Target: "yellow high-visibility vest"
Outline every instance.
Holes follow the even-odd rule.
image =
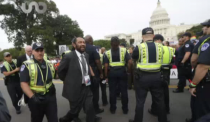
[[[163,56],[163,61],[162,65],[169,65],[170,64],[175,52],[175,49],[171,47],[165,46],[163,46],[164,53]]]
[[[51,73],[52,77],[54,76],[55,72],[52,62],[51,64],[50,61],[46,61],[46,67],[47,65],[46,72],[46,76],[43,76],[42,72],[41,74],[40,72],[42,79],[42,81],[44,85],[43,86],[37,85],[38,75],[38,68],[41,72],[41,69],[37,63],[36,64],[32,58],[32,60],[28,60],[24,62],[23,62],[29,71],[30,81],[29,86],[30,84],[30,89],[36,93],[42,93],[47,94],[45,93],[49,92],[49,89],[52,85],[53,84],[52,81],[47,84],[46,83],[48,77],[48,73]],[[45,81],[44,82],[44,77],[46,77]],[[50,68],[50,72],[49,70]]]
[[[10,68],[13,70],[14,70],[11,66],[7,61],[4,61],[3,64],[5,67],[8,73],[9,72],[11,71]],[[17,68],[17,61],[18,60],[14,59],[12,61],[15,65]],[[14,73],[9,76],[14,76],[15,74]]]
[[[163,51],[163,46],[161,44],[155,43],[154,43],[156,47],[156,55],[157,59],[155,63],[149,63],[148,47],[146,42],[143,43],[142,42],[139,46],[138,44],[139,54],[139,58],[137,64],[138,62],[137,67],[137,68],[143,71],[153,72],[160,71],[160,69],[162,64],[164,49]]]
[[[109,59],[109,64],[111,67],[120,66],[125,66],[125,62],[126,48],[119,47],[121,48],[119,48],[119,52],[120,56],[119,54],[120,58],[120,61],[118,62],[114,62],[112,61],[112,57],[111,50],[109,50],[104,54],[106,54],[108,59]]]

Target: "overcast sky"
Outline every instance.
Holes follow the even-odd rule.
[[[65,14],[74,20],[78,22],[85,35],[90,34],[92,35],[94,39],[103,39],[105,35],[113,34],[118,33],[131,33],[136,32],[141,29],[149,26],[150,17],[157,6],[157,0],[54,0],[57,5],[59,9],[61,14]],[[171,20],[171,24],[175,25],[179,25],[180,23],[191,24],[198,24],[205,20],[210,19],[210,0],[161,0],[161,6],[166,9],[168,13]],[[8,43],[7,36],[4,31],[0,29],[0,43],[1,41],[0,48],[3,49],[13,47],[13,43]]]

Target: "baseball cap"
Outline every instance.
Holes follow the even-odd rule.
[[[153,39],[155,42],[155,40],[159,40],[164,41],[164,37],[160,34],[156,34]]]
[[[187,32],[186,32],[181,36],[187,36],[191,38],[192,37],[191,33]]]
[[[154,30],[150,27],[146,27],[148,28],[144,28],[142,31],[142,35],[150,34],[154,34]]]
[[[43,49],[44,49],[44,47],[42,43],[41,42],[37,42],[33,44],[32,49],[32,50]]]
[[[210,19],[208,19],[208,20],[202,23],[201,24],[201,25],[206,26],[210,26]]]
[[[9,55],[12,55],[8,52],[5,52],[4,54],[4,58],[5,57]]]

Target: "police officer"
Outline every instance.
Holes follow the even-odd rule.
[[[20,106],[18,106],[18,102],[21,98],[23,94],[22,90],[20,86],[20,78],[18,72],[19,70],[16,65],[17,65],[17,62],[14,60],[12,60],[12,56],[9,52],[5,52],[4,55],[4,57],[5,61],[4,61],[2,66],[1,69],[1,73],[3,73],[5,77],[4,80],[5,80],[5,84],[7,88],[9,94],[12,101],[12,103],[16,110],[16,113],[19,114],[21,113]]]
[[[119,87],[121,95],[122,105],[122,109],[124,114],[127,114],[128,112],[128,94],[127,87],[128,89],[127,76],[126,69],[125,65],[127,61],[128,67],[128,72],[131,77],[130,71],[131,72],[132,61],[130,56],[129,55],[126,50],[126,48],[122,48],[118,46],[120,42],[118,37],[112,37],[111,40],[111,49],[106,52],[104,56],[105,75],[105,77],[109,84],[110,102],[110,111],[113,115],[114,114],[117,108],[116,105],[116,88]],[[108,69],[109,67],[109,71],[108,73]]]
[[[168,85],[170,84],[170,70],[172,67],[171,63],[174,63],[172,62],[175,51],[175,49],[171,47],[165,46],[163,46],[164,53],[163,55],[162,70],[161,70],[162,72],[164,84],[163,83],[164,91],[164,99],[165,103],[166,111],[169,115],[170,112],[169,101],[169,89]],[[161,44],[161,46],[164,40],[164,37],[162,35],[158,34],[157,33],[154,37],[154,42],[157,43]],[[149,113],[152,114],[158,115],[157,114],[157,112],[155,102],[153,102],[151,107],[152,109],[150,110],[149,108]]]
[[[93,95],[93,103],[96,114],[104,112],[104,109],[100,109],[99,106],[98,101],[99,103],[99,83],[103,77],[102,66],[100,61],[100,57],[98,51],[98,49],[94,46],[93,45],[93,40],[92,36],[88,35],[86,37],[85,35],[86,49],[86,53],[90,54],[89,55],[89,59],[90,65],[91,66],[96,78],[97,82],[95,82],[91,84],[91,88]],[[90,78],[93,80],[93,77]]]
[[[196,120],[209,113],[210,113],[210,100],[208,96],[209,96],[210,90],[210,56],[209,58],[210,52],[210,37],[208,37],[202,42],[198,49],[198,61],[194,77],[191,84],[190,85],[190,93],[194,96],[196,97],[195,104],[196,104],[195,109],[195,120]],[[207,34],[210,35],[210,22],[209,20],[207,27],[208,27]]]
[[[105,80],[104,78],[102,79],[101,80],[100,84],[101,88],[102,100],[103,106],[106,106],[108,103],[106,89],[106,82],[101,82]],[[103,60],[103,54],[104,54],[106,50],[104,46],[103,48],[102,46],[100,56],[100,60],[102,64],[103,73],[104,73],[104,69]]]
[[[209,37],[210,37],[210,35],[207,35],[208,26],[210,25],[209,22],[210,24],[210,20],[206,21],[208,22],[204,22],[200,24],[203,26],[202,31],[202,38],[200,34],[200,37],[199,42],[196,44],[193,50],[191,60],[191,65],[194,67],[193,74],[194,75],[197,64],[198,58],[198,50],[200,46],[203,42],[204,41]],[[194,122],[195,120],[195,116],[196,118],[195,113],[196,112],[195,109],[196,105],[195,100],[196,102],[196,97],[192,96],[191,97],[191,108],[192,118],[190,119],[186,119],[186,122]]]
[[[173,91],[175,93],[179,93],[184,92],[184,88],[186,85],[186,79],[188,80],[190,79],[191,81],[192,77],[192,67],[190,61],[192,53],[194,47],[193,42],[192,44],[190,40],[191,36],[191,33],[187,32],[184,35],[183,33],[184,46],[182,46],[181,50],[180,55],[183,55],[183,59],[179,61],[178,67],[179,79],[178,88]]]
[[[54,72],[54,68],[50,61],[44,60],[44,48],[42,43],[37,42],[33,44],[32,49],[33,49],[32,53],[34,57],[34,59],[26,61],[25,61],[21,67],[20,72],[20,76],[21,86],[24,92],[29,98],[29,100],[28,105],[31,112],[31,122],[42,122],[42,121],[45,114],[49,122],[58,122],[57,111],[57,104],[55,92],[55,87],[52,81],[53,80]]]
[[[163,58],[163,54],[164,52],[163,47],[161,44],[155,43],[153,42],[154,32],[152,28],[149,27],[142,30],[142,37],[144,41],[145,42],[141,44],[136,47],[133,52],[132,58],[137,61],[137,68],[135,72],[135,81],[134,83],[136,95],[136,107],[134,120],[129,120],[129,122],[142,122],[143,120],[143,113],[144,105],[146,98],[148,90],[150,90],[152,96],[158,111],[157,112],[159,122],[167,122],[166,109],[165,110],[164,100],[164,96],[162,84],[163,84],[160,71]]]

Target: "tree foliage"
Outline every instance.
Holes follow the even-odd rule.
[[[0,27],[4,30],[8,37],[8,42],[13,42],[15,47],[21,49],[24,45],[25,44],[30,45],[34,42],[40,41],[44,44],[46,51],[49,55],[55,55],[55,49],[57,50],[58,49],[58,45],[63,44],[71,44],[71,39],[75,36],[83,36],[83,32],[76,21],[74,21],[66,15],[60,15],[58,9],[53,1],[45,0],[33,0],[33,1],[39,2],[43,2],[47,4],[47,10],[44,14],[40,14],[36,12],[35,8],[33,8],[32,12],[28,14],[26,14],[22,11],[20,7],[25,0],[16,0],[13,4],[10,2],[5,3],[5,2],[6,1],[2,0],[0,2],[0,15],[3,15],[4,17],[2,21],[0,21]],[[30,3],[32,0],[28,0]]]

